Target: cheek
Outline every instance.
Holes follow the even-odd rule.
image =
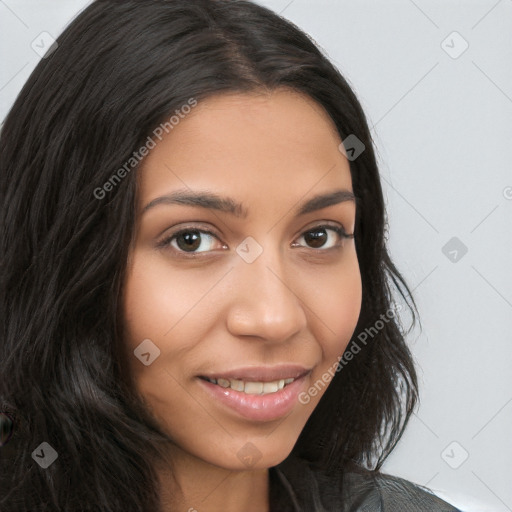
[[[128,369],[139,393],[144,399],[149,409],[158,417],[161,413],[165,416],[174,410],[180,409],[184,417],[197,417],[198,412],[190,401],[183,399],[184,395],[182,387],[186,377],[182,373],[182,355],[190,349],[203,334],[194,321],[196,329],[192,329],[191,317],[197,312],[192,308],[205,292],[206,284],[201,284],[200,279],[192,279],[183,272],[173,272],[163,260],[141,250],[134,254],[126,277],[123,298],[123,304],[125,335],[124,346],[127,353]],[[147,366],[134,354],[143,340],[151,340],[151,345],[146,343],[144,351],[150,352],[150,361]],[[158,355],[153,358],[153,352]]]
[[[173,335],[181,326],[178,320],[186,315],[186,307],[194,298],[188,296],[192,288],[183,283],[183,276],[174,274],[169,276],[169,269],[163,268],[161,263],[155,258],[141,251],[135,254],[126,276],[123,298],[124,328],[125,335],[124,346],[131,376],[135,381],[139,391],[144,392],[162,388],[161,379],[165,378],[164,370],[176,351],[182,347]],[[137,358],[136,353],[145,354],[150,353],[147,367],[143,360]],[[174,338],[175,343],[171,347],[168,342]],[[187,339],[185,335],[177,339]],[[173,328],[177,323],[179,328]]]
[[[207,284],[199,278],[185,272],[173,272],[163,260],[141,251],[132,259],[132,264],[127,274],[123,301],[124,321],[128,337],[127,342],[133,350],[143,339],[152,337],[163,340],[170,338],[170,332],[190,311],[207,289]]]
[[[334,327],[335,332],[339,333],[340,339],[343,340],[342,346],[337,348],[338,355],[342,354],[349,342],[353,334],[357,324],[361,310],[362,292],[362,285],[359,267],[356,260],[350,273],[344,276],[343,281],[337,291],[337,300],[332,301],[332,306],[329,307],[332,318],[335,320]]]
[[[317,327],[315,337],[320,345],[322,356],[321,361],[315,369],[310,378],[306,392],[299,397],[301,403],[309,405],[312,412],[330,384],[335,373],[338,361],[341,357],[353,336],[360,315],[362,295],[362,287],[360,271],[357,258],[354,250],[340,267],[339,271],[331,271],[317,281],[317,289],[311,310],[318,316],[314,322]],[[319,282],[324,283],[321,290],[318,286]]]
[[[322,348],[325,360],[331,361],[342,355],[353,334],[360,315],[362,295],[362,286],[359,266],[354,248],[343,262],[340,271],[333,271],[323,277],[323,287],[316,292],[315,299],[315,306],[313,311],[318,314],[318,323],[323,323],[328,335],[322,338],[318,335],[317,339],[323,339]]]

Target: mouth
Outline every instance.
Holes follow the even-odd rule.
[[[209,397],[221,406],[235,414],[249,420],[262,422],[275,420],[291,413],[298,403],[298,395],[305,385],[307,377],[312,370],[299,365],[283,365],[272,367],[247,367],[215,374],[197,376],[202,387]]]
[[[283,389],[288,385],[295,381],[295,378],[289,378],[276,380],[267,382],[259,381],[246,381],[239,379],[229,379],[220,377],[218,379],[201,376],[202,379],[217,385],[223,388],[229,388],[250,395],[263,395],[275,393]]]

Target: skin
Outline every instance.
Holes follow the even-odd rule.
[[[241,367],[298,363],[312,369],[305,380],[301,392],[317,383],[344,351],[354,331],[361,308],[361,279],[354,240],[342,238],[332,230],[320,230],[324,240],[315,245],[303,235],[326,223],[344,227],[346,233],[353,234],[356,208],[352,199],[300,216],[295,213],[301,203],[317,195],[339,189],[352,190],[349,162],[338,147],[342,142],[331,119],[322,107],[307,96],[282,87],[271,93],[220,94],[202,101],[149,152],[138,174],[137,224],[128,263],[123,302],[129,370],[137,388],[160,425],[176,443],[169,449],[169,463],[159,468],[164,510],[245,512],[268,511],[268,469],[288,457],[300,433],[327,387],[323,387],[305,406],[297,401],[290,415],[271,421],[250,421],[208,396],[197,376]],[[239,201],[248,212],[247,218],[238,218],[228,213],[189,205],[159,204],[143,212],[144,207],[155,198],[183,188],[190,191],[212,191]],[[184,227],[211,230],[219,239],[204,233],[192,250],[197,257],[190,256],[176,238],[163,248],[157,244]],[[147,367],[132,353],[143,339],[151,339],[161,354]],[[264,250],[251,264],[241,258],[235,249],[250,235]],[[249,467],[236,455],[250,441],[259,453],[259,459]]]

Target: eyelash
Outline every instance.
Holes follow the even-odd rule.
[[[217,235],[206,229],[201,229],[197,227],[188,226],[166,237],[157,244],[157,248],[166,248],[171,246],[171,242],[179,236],[183,234],[192,232],[209,235],[220,241]],[[353,239],[355,234],[347,234],[343,227],[334,225],[322,224],[321,225],[315,226],[301,233],[300,238],[309,233],[320,230],[333,231],[342,239]],[[192,251],[190,252],[184,251],[178,248],[172,247],[173,251],[180,255],[189,258],[202,257],[198,255],[205,253],[207,254],[212,251]],[[309,248],[316,253],[327,252],[339,248],[339,244],[335,246],[327,249],[317,248]],[[308,247],[301,246],[304,248],[308,248]]]

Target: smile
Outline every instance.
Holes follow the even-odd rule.
[[[276,420],[287,416],[298,406],[302,407],[298,400],[299,393],[304,389],[311,370],[301,365],[294,365],[288,364],[271,367],[249,367],[220,371],[215,374],[198,376],[198,381],[206,395],[219,407],[229,413],[252,421],[263,422]]]
[[[223,388],[229,388],[246,394],[255,395],[262,395],[275,393],[283,389],[287,385],[293,382],[296,379],[292,378],[283,379],[267,382],[261,382],[245,381],[237,379],[227,379],[225,378],[211,379],[207,377],[202,377],[206,380]]]

